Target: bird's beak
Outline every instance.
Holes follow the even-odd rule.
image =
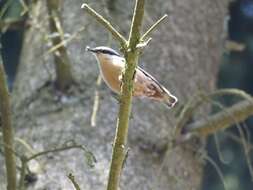
[[[91,52],[96,53],[96,50],[92,48],[91,49],[88,45],[86,48],[86,52],[87,51]]]

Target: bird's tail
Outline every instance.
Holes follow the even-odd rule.
[[[177,97],[171,94],[168,90],[164,88],[165,92],[164,93],[163,100],[166,105],[170,108],[174,107],[175,105],[178,101]]]

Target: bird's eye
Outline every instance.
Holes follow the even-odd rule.
[[[108,53],[106,50],[102,50],[101,53],[105,54],[109,54]]]

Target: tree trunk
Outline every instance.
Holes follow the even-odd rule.
[[[96,127],[90,127],[90,120],[96,88],[96,80],[99,70],[93,55],[85,52],[85,46],[97,46],[110,44],[110,37],[100,25],[80,8],[83,1],[76,0],[74,1],[64,1],[63,16],[63,27],[66,32],[73,33],[81,27],[86,26],[85,30],[78,39],[73,41],[68,47],[68,54],[73,64],[72,73],[80,87],[74,88],[68,96],[63,96],[55,91],[52,86],[44,85],[56,75],[51,72],[53,65],[52,55],[48,56],[43,56],[46,50],[44,38],[45,33],[33,26],[26,32],[23,46],[21,62],[16,80],[13,96],[15,117],[15,126],[18,134],[39,151],[50,147],[59,146],[72,139],[78,143],[86,145],[96,156],[97,162],[93,169],[89,169],[84,162],[84,155],[80,152],[73,150],[53,155],[49,158],[44,156],[39,163],[43,163],[43,172],[39,174],[39,179],[32,189],[71,189],[72,185],[68,180],[66,176],[69,172],[73,172],[82,189],[105,189],[107,178],[118,109],[118,103],[111,95],[104,83],[99,87],[100,101]],[[215,82],[221,51],[222,39],[224,35],[223,27],[227,8],[227,1],[211,0],[174,0],[166,1],[160,0],[154,1],[148,0],[146,4],[145,21],[145,29],[166,13],[170,14],[168,20],[163,24],[153,34],[151,43],[143,52],[140,65],[153,75],[174,94],[179,97],[179,102],[182,106],[199,90],[212,91],[215,86]],[[121,189],[156,189],[164,190],[199,189],[203,173],[203,161],[195,151],[202,148],[204,144],[191,144],[171,149],[165,149],[168,140],[173,138],[173,130],[176,123],[174,110],[169,110],[161,104],[144,99],[135,99],[134,102],[129,134],[129,154],[122,173]],[[102,1],[90,1],[91,6],[112,21],[126,36],[130,26],[130,20],[134,5],[133,1],[107,1],[115,4],[108,6]],[[46,5],[41,1],[37,1],[34,11],[39,23],[47,29]],[[116,48],[115,43],[112,43],[112,47]]]

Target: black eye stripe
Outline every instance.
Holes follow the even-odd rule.
[[[97,47],[91,50],[94,51],[92,52],[104,54],[111,55],[119,56],[120,58],[120,54],[116,51],[108,47],[100,46],[101,47]]]
[[[101,53],[106,54],[112,55],[116,55],[118,56],[120,55],[116,52],[115,52],[108,50],[101,50]]]

